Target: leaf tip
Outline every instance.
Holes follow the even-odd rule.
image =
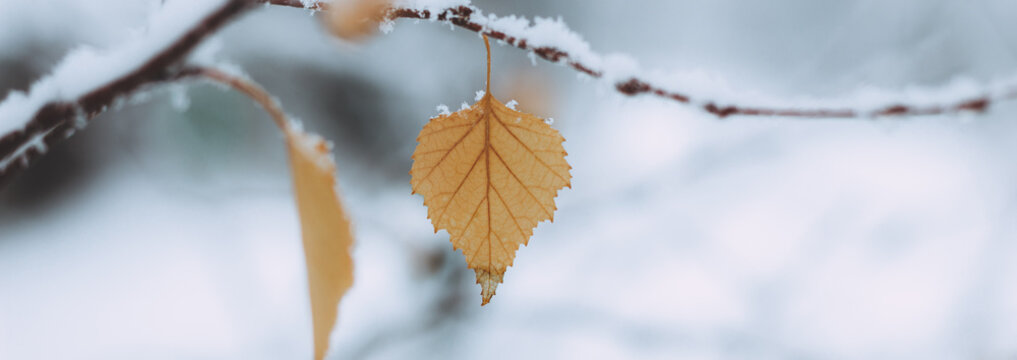
[[[482,287],[481,296],[482,294],[482,306],[488,304],[495,294],[497,287],[503,280],[504,271],[497,274],[487,270],[475,269],[477,281]]]

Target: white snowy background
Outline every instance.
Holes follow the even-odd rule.
[[[410,195],[408,172],[416,134],[440,103],[455,108],[484,86],[483,45],[475,33],[429,22],[398,21],[394,30],[356,46],[329,38],[317,18],[299,9],[265,8],[254,11],[210,41],[219,58],[237,64],[279,98],[288,112],[335,142],[342,188],[356,228],[356,283],[342,304],[331,359],[1017,359],[1017,103],[1001,103],[982,116],[945,116],[896,120],[718,119],[684,105],[648,97],[627,98],[564,67],[538,60],[534,67],[524,51],[495,45],[493,91],[503,100],[519,99],[521,108],[555,118],[573,166],[573,186],[560,194],[554,223],[541,223],[527,247],[522,248],[490,305],[480,308],[479,290],[460,253],[452,252],[445,231],[433,235],[421,197]],[[310,321],[299,233],[281,138],[265,115],[244,97],[209,86],[191,84],[152,92],[147,98],[96,118],[87,129],[56,148],[0,193],[0,359],[298,359],[311,357]],[[718,84],[779,98],[844,96],[864,87],[900,91],[916,86],[935,87],[962,78],[985,83],[1017,74],[1017,3],[1010,0],[896,0],[538,1],[474,0],[475,6],[500,15],[559,16],[601,53],[624,52],[661,74],[692,74]],[[114,0],[0,0],[0,97],[44,75],[78,44],[113,47],[141,29],[160,1]]]

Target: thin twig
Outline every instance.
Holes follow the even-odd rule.
[[[277,99],[270,94],[259,85],[245,78],[233,75],[223,71],[214,68],[202,67],[188,67],[180,70],[178,78],[185,78],[198,77],[213,81],[230,87],[246,95],[261,106],[271,117],[280,130],[285,132],[289,130],[290,123],[281,106]]]
[[[987,94],[958,100],[946,104],[936,105],[893,104],[872,110],[864,110],[848,108],[792,108],[745,106],[734,104],[721,104],[716,101],[698,98],[688,93],[670,90],[651,81],[635,77],[631,77],[613,84],[614,88],[620,93],[631,96],[648,94],[699,107],[705,111],[721,118],[735,115],[748,116],[771,116],[805,118],[858,118],[907,117],[951,114],[963,112],[983,112],[996,101],[1017,99],[1017,87],[1010,89],[995,97]],[[554,63],[563,63],[580,72],[595,78],[604,78],[604,71],[581,62],[564,50],[556,47],[546,46],[535,47],[528,44],[528,40],[519,34],[512,34],[488,28],[478,22],[472,20],[472,15],[481,11],[475,6],[457,6],[444,9],[434,14],[427,10],[395,7],[389,9],[384,20],[393,20],[401,18],[418,19],[437,19],[502,41],[523,50],[531,51],[537,56]],[[304,7],[300,0],[258,0],[269,4],[294,7]],[[313,10],[328,10],[327,4],[317,3]]]

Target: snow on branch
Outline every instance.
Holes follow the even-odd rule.
[[[135,92],[147,86],[175,79],[188,56],[203,40],[258,2],[251,0],[178,0],[169,2],[151,19],[146,33],[111,49],[100,51],[89,48],[78,48],[65,57],[52,73],[34,83],[27,93],[11,92],[0,103],[0,184],[4,184],[15,174],[24,169],[54,144],[68,137],[85,126],[88,120],[111,107],[116,107]]]
[[[772,116],[802,118],[867,118],[920,116],[953,114],[963,112],[982,112],[995,102],[1017,98],[1017,77],[1006,79],[990,84],[976,84],[972,82],[958,81],[937,89],[910,89],[906,91],[893,91],[865,89],[840,99],[781,99],[758,94],[738,93],[701,74],[669,74],[651,73],[640,69],[635,60],[625,55],[614,54],[603,56],[594,53],[580,35],[572,31],[559,19],[535,18],[533,22],[523,17],[486,15],[467,0],[395,0],[382,21],[382,30],[391,30],[391,21],[402,18],[429,20],[453,25],[486,35],[554,63],[565,65],[591,77],[604,80],[619,92],[630,96],[648,94],[695,106],[721,118],[735,115],[748,116]],[[301,7],[309,0],[259,0],[274,5]],[[327,10],[327,3],[311,1],[313,10]],[[692,89],[699,93],[677,90],[681,88]]]
[[[629,95],[649,94],[696,106],[721,118],[734,115],[815,118],[860,118],[920,116],[984,111],[995,102],[1017,98],[1017,78],[1005,79],[989,85],[970,82],[959,82],[934,90],[918,89],[904,92],[882,91],[864,91],[847,98],[828,100],[769,98],[765,96],[739,94],[699,75],[679,77],[640,70],[635,60],[623,55],[599,55],[591,50],[589,44],[558,19],[537,18],[532,21],[522,17],[485,15],[467,0],[396,0],[379,20],[383,30],[391,29],[393,20],[402,18],[419,19],[450,24],[483,34],[552,62],[565,65],[591,77],[601,79],[620,92]],[[256,4],[268,4],[303,8],[315,11],[328,9],[328,3],[317,0],[177,0],[168,2],[150,21],[148,32],[113,49],[102,51],[81,47],[68,55],[52,73],[33,84],[27,93],[13,91],[0,101],[0,185],[27,167],[50,147],[85,126],[88,120],[111,107],[115,107],[144,87],[180,78],[189,55],[204,39]],[[697,93],[675,90],[693,88]]]

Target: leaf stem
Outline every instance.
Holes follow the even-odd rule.
[[[487,61],[486,84],[485,92],[485,96],[489,96],[491,91],[490,92],[491,72],[491,54],[490,43],[488,38],[486,34],[482,34],[485,43],[487,58],[486,56]]]

